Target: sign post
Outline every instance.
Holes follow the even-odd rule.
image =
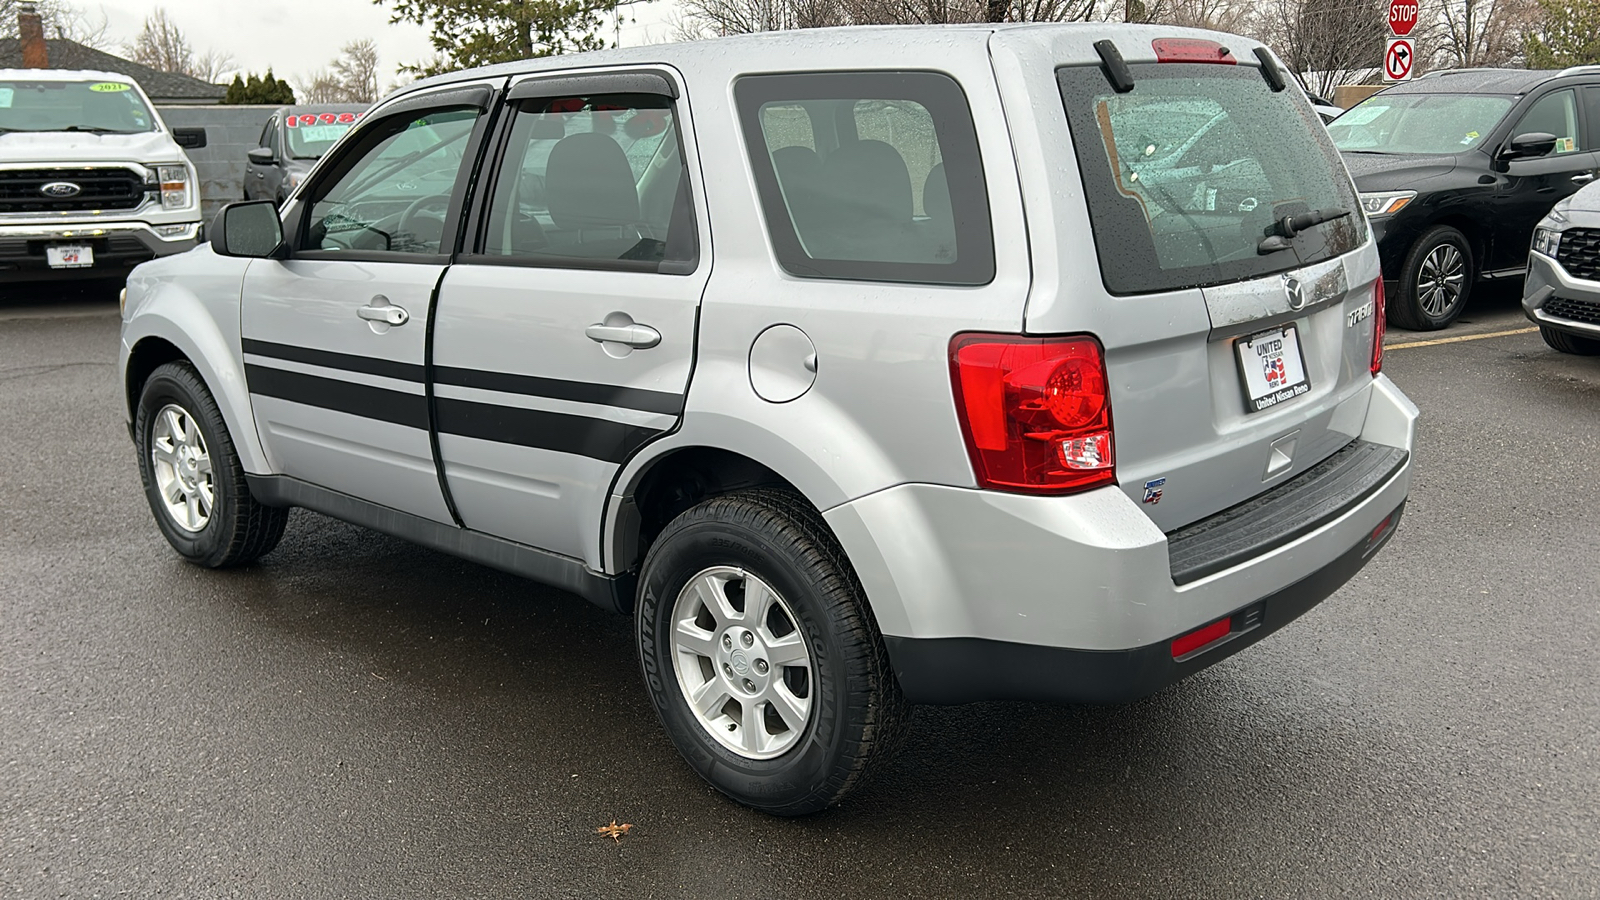
[[[1414,41],[1408,37],[1417,24],[1419,9],[1419,0],[1390,0],[1387,17],[1388,25],[1393,36],[1387,42],[1382,64],[1384,81],[1398,82],[1411,80],[1415,59]]]

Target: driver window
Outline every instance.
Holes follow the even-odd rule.
[[[282,158],[281,150],[279,138],[278,119],[275,117],[268,122],[268,128],[263,145],[269,147],[273,152],[274,158]]]
[[[460,107],[394,116],[374,124],[361,135],[344,158],[334,161],[332,178],[316,186],[301,250],[316,250],[439,254],[446,231],[447,211],[456,188],[467,146],[480,110]]]
[[[1535,103],[1525,115],[1513,135],[1537,132],[1549,133],[1557,137],[1553,154],[1558,155],[1583,149],[1578,138],[1578,118],[1573,90],[1563,90],[1545,96]]]

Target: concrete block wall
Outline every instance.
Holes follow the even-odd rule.
[[[221,208],[228,203],[243,199],[243,188],[246,171],[246,152],[257,146],[261,131],[275,107],[251,105],[212,105],[172,106],[158,105],[156,109],[170,128],[205,127],[207,135],[206,147],[185,151],[197,169],[204,220],[209,224]]]

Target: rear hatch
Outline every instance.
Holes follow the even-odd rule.
[[[1053,175],[1057,195],[1076,186],[1083,196],[1100,276],[1062,271],[1059,293],[1045,302],[1030,297],[1026,328],[1034,334],[1093,330],[1105,345],[1118,483],[1164,531],[1172,531],[1250,499],[1329,457],[1360,433],[1371,377],[1377,259],[1350,180],[1318,117],[1297,89],[1282,87],[1280,71],[1246,50],[1236,58],[1218,43],[1192,39],[1170,42],[1144,31],[1122,30],[1076,64],[1056,64],[1054,74],[1073,149],[1045,147],[1046,157],[1071,153],[1077,171]]]

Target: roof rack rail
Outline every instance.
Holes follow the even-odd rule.
[[[1443,77],[1452,75],[1499,71],[1509,71],[1504,69],[1493,67],[1473,67],[1471,68],[1457,68],[1433,70],[1417,75],[1418,79]]]
[[[1554,77],[1558,77],[1570,75],[1600,73],[1600,65],[1578,65],[1566,68],[1556,73]]]

